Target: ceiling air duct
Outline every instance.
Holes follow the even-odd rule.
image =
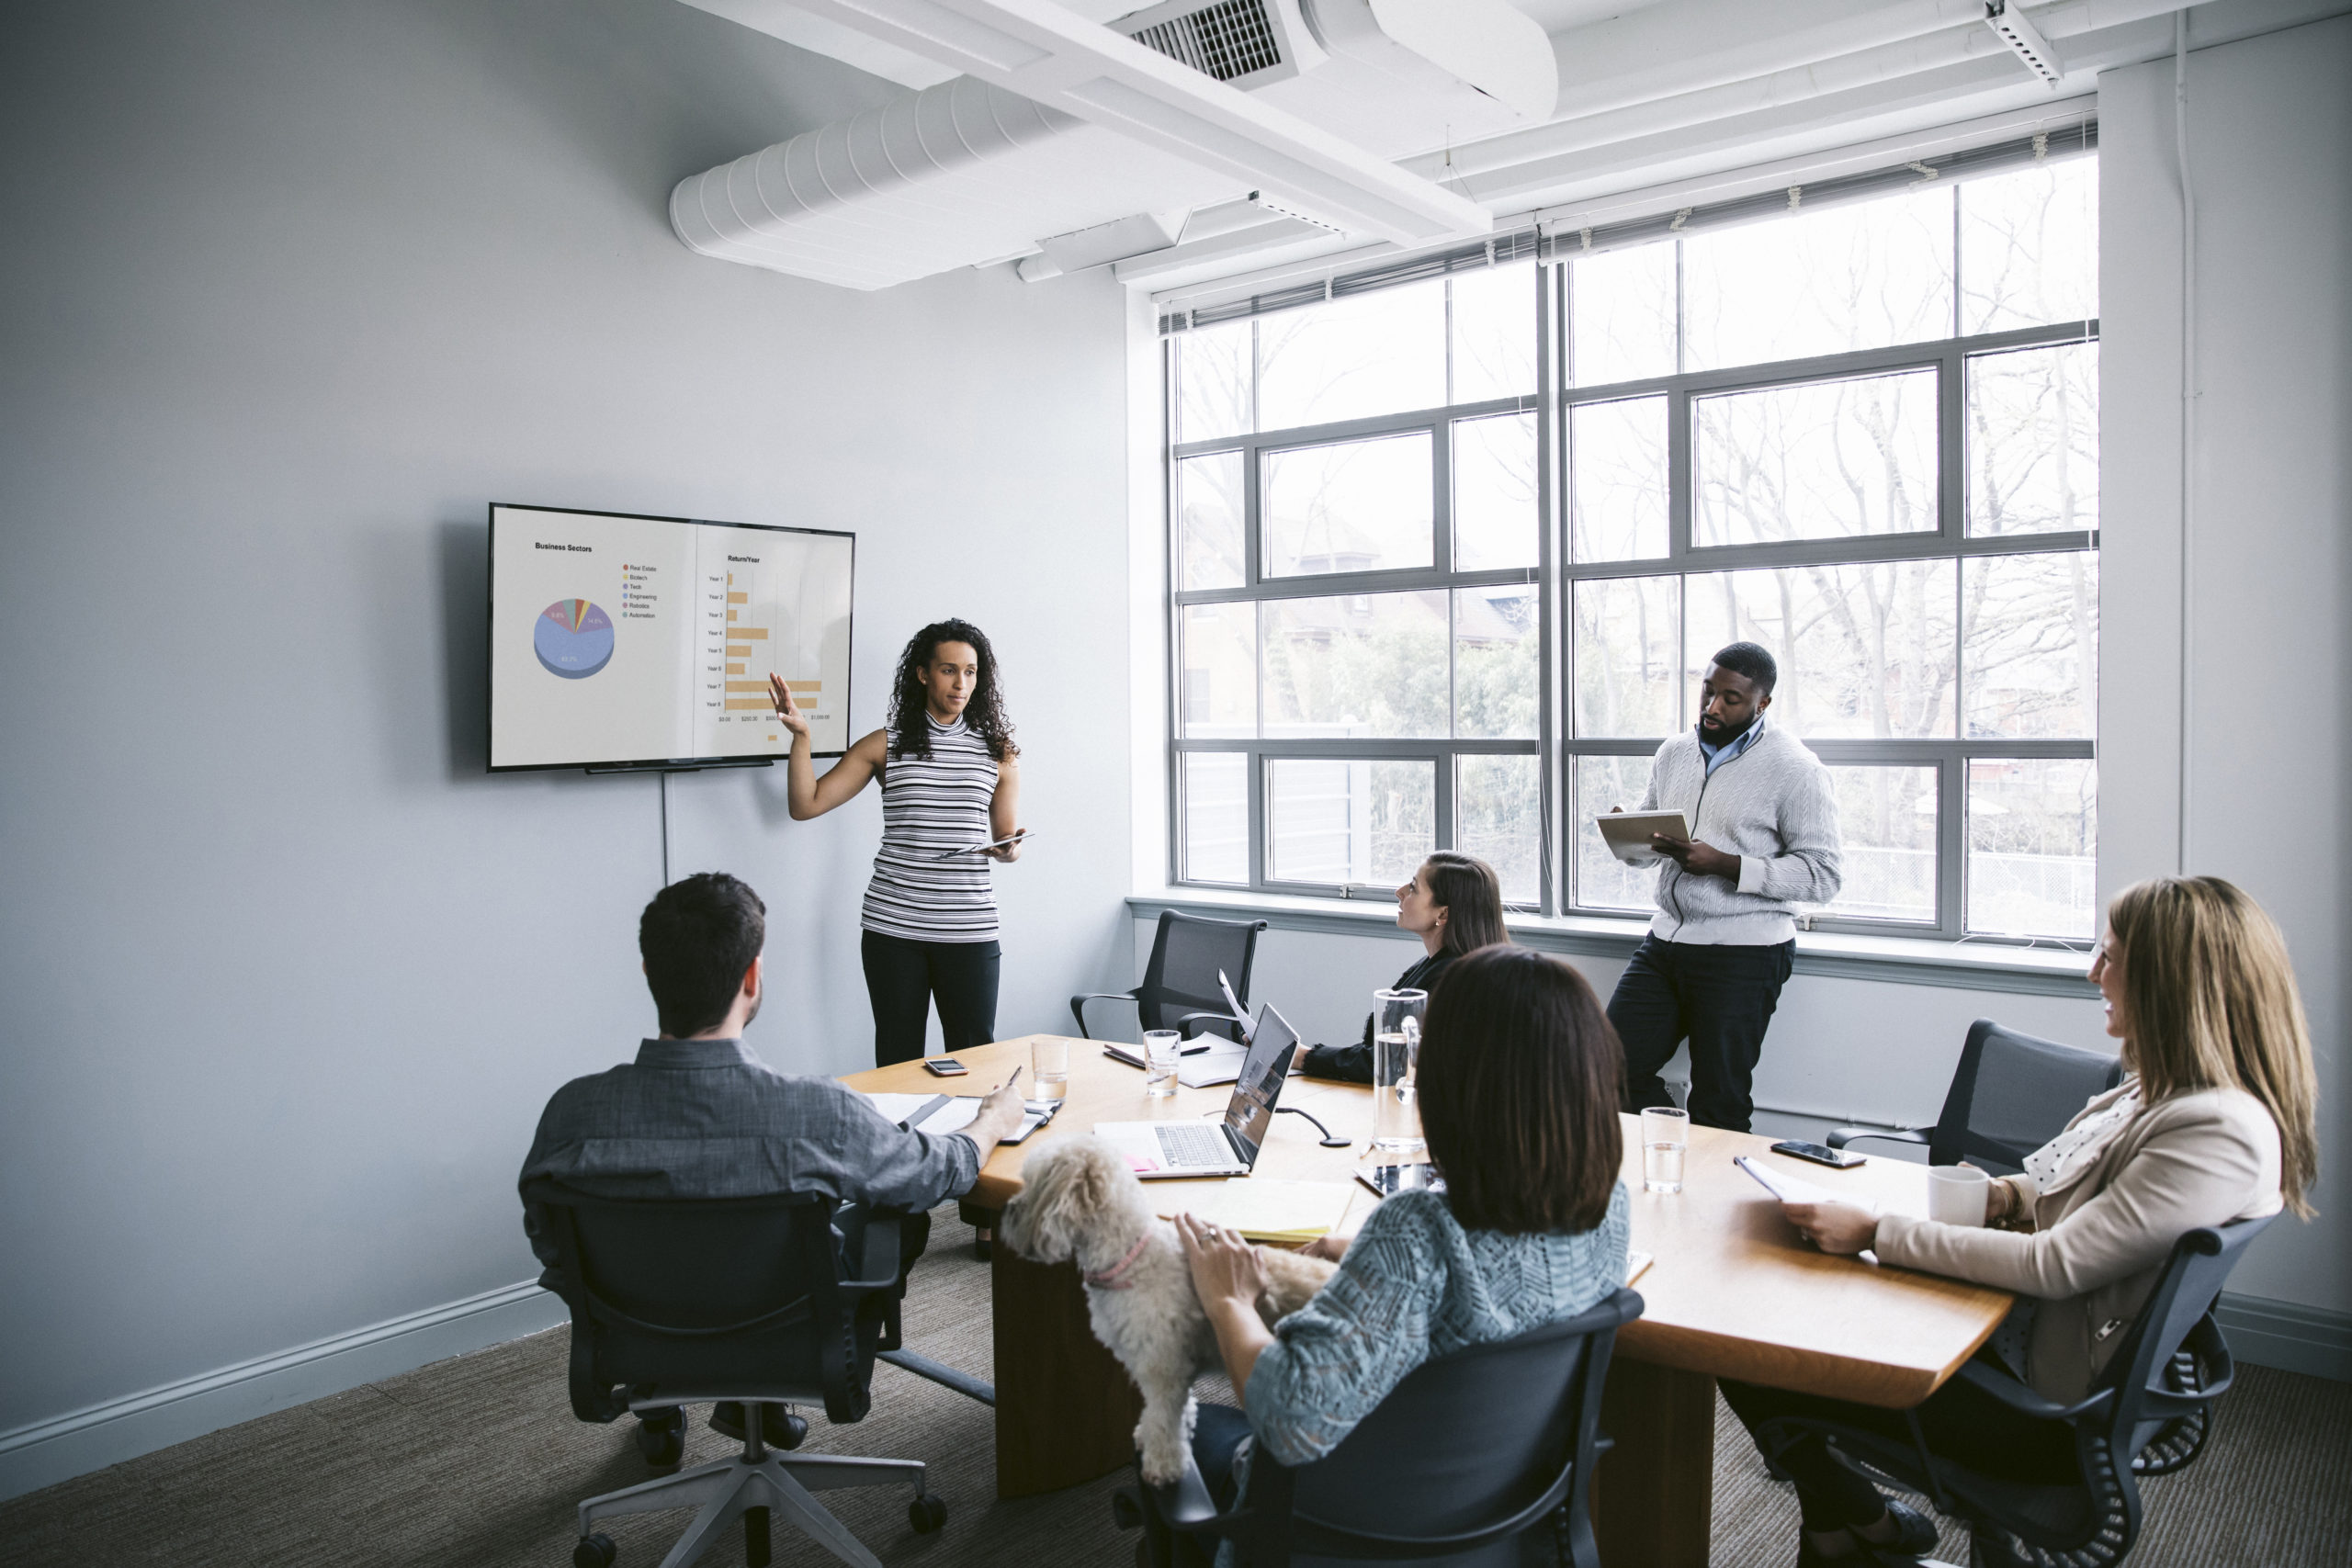
[[[1034,280],[1159,250],[1175,242],[1193,209],[1263,195],[1268,206],[1317,211],[1312,190],[1283,190],[1281,179],[1247,177],[1116,130],[967,74],[685,179],[672,192],[671,219],[682,242],[701,254],[853,288],[872,289],[966,265],[1032,257],[1022,275]],[[1108,29],[1217,82],[1316,130],[1350,144],[1344,153],[1375,174],[1362,188],[1386,191],[1396,181],[1391,160],[1547,118],[1557,93],[1555,59],[1543,28],[1503,0],[1175,0],[1113,20]],[[1415,179],[1418,207],[1453,206],[1465,223],[1487,216],[1469,202]],[[1310,220],[1340,228],[1329,212]]]

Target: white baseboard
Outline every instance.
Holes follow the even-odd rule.
[[[10,1498],[250,1419],[554,1326],[569,1315],[561,1300],[526,1280],[89,1407],[0,1434],[0,1500]]]

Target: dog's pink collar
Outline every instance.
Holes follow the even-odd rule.
[[[1081,1276],[1088,1285],[1115,1290],[1131,1288],[1133,1282],[1121,1278],[1144,1252],[1151,1233],[1148,1226],[1139,1235],[1133,1246],[1120,1261],[1108,1270],[1098,1272],[1087,1271]]]

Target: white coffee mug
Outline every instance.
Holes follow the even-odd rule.
[[[1974,1227],[1982,1226],[1985,1222],[1991,1178],[1982,1169],[1966,1166],[1931,1167],[1928,1173],[1928,1219],[1939,1223]]]

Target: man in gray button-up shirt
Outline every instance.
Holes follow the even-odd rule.
[[[663,1034],[642,1043],[634,1062],[574,1080],[558,1090],[544,1111],[520,1179],[549,1176],[593,1194],[631,1197],[726,1197],[801,1192],[918,1214],[971,1187],[988,1153],[1022,1118],[1022,1100],[1011,1081],[986,1099],[980,1114],[963,1131],[938,1136],[904,1130],[885,1118],[865,1098],[831,1078],[782,1074],[763,1065],[740,1037],[760,1006],[764,907],[748,886],[725,874],[702,874],[664,888],[643,911],[639,940]],[[555,1252],[536,1206],[526,1204],[526,1229],[552,1284]]]

